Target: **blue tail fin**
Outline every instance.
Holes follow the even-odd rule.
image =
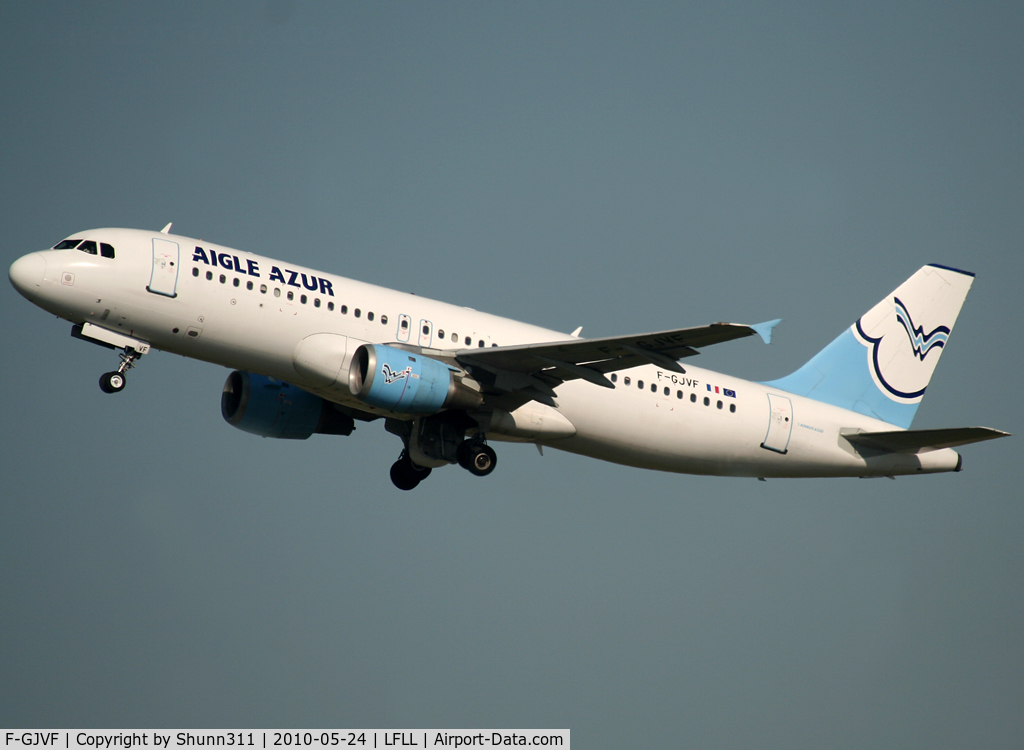
[[[903,428],[909,428],[974,278],[972,273],[937,265],[923,267],[799,369],[786,377],[764,384],[870,416]]]

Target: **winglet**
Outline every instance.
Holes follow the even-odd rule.
[[[772,331],[774,327],[780,323],[782,319],[776,319],[774,320],[768,321],[748,326],[751,329],[761,337],[765,344],[770,344]]]
[[[169,222],[161,231],[161,233],[166,234],[168,234],[170,229],[171,229],[172,223],[173,222]]]

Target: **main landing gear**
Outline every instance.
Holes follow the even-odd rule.
[[[121,363],[117,370],[103,374],[99,380],[99,385],[102,391],[109,394],[117,393],[124,389],[126,382],[125,372],[135,366],[135,362],[142,356],[134,349],[130,347],[126,347],[120,355]]]
[[[486,442],[484,429],[463,412],[443,412],[436,415],[411,420],[387,419],[385,425],[386,430],[402,439],[404,449],[390,471],[391,480],[397,488],[404,491],[413,489],[430,474],[431,469],[457,463],[475,476],[486,476],[494,470],[497,460],[495,452]],[[471,432],[471,437],[466,438],[466,432]]]
[[[497,461],[495,451],[480,440],[468,439],[459,444],[457,451],[457,463],[475,476],[486,476],[494,470]],[[398,459],[390,468],[390,477],[396,488],[405,491],[412,490],[432,472],[431,468],[418,465],[412,461],[407,450],[403,450]]]

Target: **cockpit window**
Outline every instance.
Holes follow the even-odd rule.
[[[102,257],[114,259],[115,253],[113,246],[109,244],[105,243],[101,243],[100,248]]]
[[[78,248],[80,251],[88,253],[92,255],[98,255],[97,242],[89,240],[85,240],[80,244]]]
[[[79,239],[67,239],[61,242],[52,249],[58,250],[67,249],[72,249],[78,246],[81,241],[80,237]]]

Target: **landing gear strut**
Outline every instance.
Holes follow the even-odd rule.
[[[102,391],[109,394],[120,392],[126,386],[126,371],[134,367],[136,361],[141,355],[134,349],[130,347],[126,347],[120,355],[121,363],[117,370],[103,374],[99,380],[99,384]]]
[[[390,476],[393,483],[399,490],[408,491],[413,489],[432,472],[428,467],[421,467],[413,463],[409,457],[407,451],[403,450],[398,459],[392,466],[390,470]]]

